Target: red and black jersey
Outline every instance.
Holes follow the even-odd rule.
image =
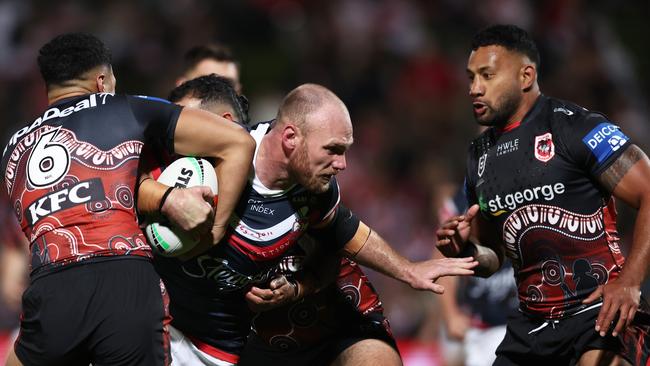
[[[160,99],[100,93],[68,98],[51,105],[40,117],[14,134],[4,150],[2,161],[4,180],[11,204],[23,231],[30,243],[32,275],[46,273],[49,269],[98,257],[130,255],[150,257],[151,251],[137,223],[134,205],[134,195],[140,151],[145,140],[156,141],[169,150],[173,150],[173,135],[181,108]]]
[[[619,246],[619,239],[616,229],[616,213],[612,195],[597,183],[599,175],[615,161],[631,143],[619,128],[604,116],[569,103],[542,95],[520,124],[506,130],[491,128],[471,143],[466,174],[466,188],[469,204],[480,204],[480,213],[491,225],[490,230],[498,230],[514,268],[521,308],[525,312],[546,318],[560,318],[582,308],[581,301],[599,286],[617,277],[624,262]]]

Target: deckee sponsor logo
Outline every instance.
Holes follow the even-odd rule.
[[[496,145],[496,151],[495,155],[498,157],[518,150],[519,146],[519,138],[512,140]]]
[[[497,195],[480,206],[485,212],[486,208],[493,216],[498,216],[504,213],[508,210],[513,210],[525,203],[542,200],[547,201],[552,201],[558,195],[565,193],[565,187],[563,183],[554,183],[525,189],[520,191],[509,193],[503,196]]]
[[[603,122],[590,131],[588,134],[583,137],[582,141],[589,148],[596,158],[599,163],[604,161],[623,146],[629,139],[619,128],[619,127],[609,122]]]

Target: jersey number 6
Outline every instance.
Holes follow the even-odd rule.
[[[30,184],[36,188],[46,188],[56,183],[66,175],[69,169],[70,163],[70,154],[63,144],[52,142],[61,128],[57,128],[42,134],[32,151],[27,164],[27,177]]]

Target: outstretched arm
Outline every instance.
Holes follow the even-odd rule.
[[[650,262],[650,206],[650,162],[642,150],[633,144],[607,169],[601,175],[599,181],[606,188],[612,191],[613,195],[638,210],[637,216],[634,228],[632,244],[624,266],[618,278],[611,280],[605,285],[601,286],[583,302],[588,303],[593,302],[602,296],[603,304],[596,322],[596,331],[599,331],[601,336],[605,336],[608,331],[609,324],[616,319],[617,313],[620,314],[611,335],[615,336],[620,333],[631,323],[638,308],[640,300],[640,286],[647,276],[648,266]]]
[[[428,290],[440,294],[444,292],[444,287],[434,282],[440,277],[454,275],[473,275],[473,269],[478,263],[470,257],[462,258],[455,258],[433,259],[421,262],[412,262],[400,255],[377,233],[373,231],[361,222],[355,236],[343,248],[344,253],[359,264],[364,265],[384,274],[406,283],[415,289],[422,290]]]

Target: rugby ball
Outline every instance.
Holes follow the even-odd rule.
[[[165,168],[157,179],[158,182],[170,186],[174,186],[178,188],[186,188],[196,186],[206,186],[210,187],[216,198],[218,191],[218,184],[217,179],[213,165],[203,158],[181,157]],[[149,220],[145,228],[145,233],[150,245],[155,252],[163,256],[172,257],[181,255],[192,249],[199,242],[182,229],[175,227],[163,218],[158,221]]]

